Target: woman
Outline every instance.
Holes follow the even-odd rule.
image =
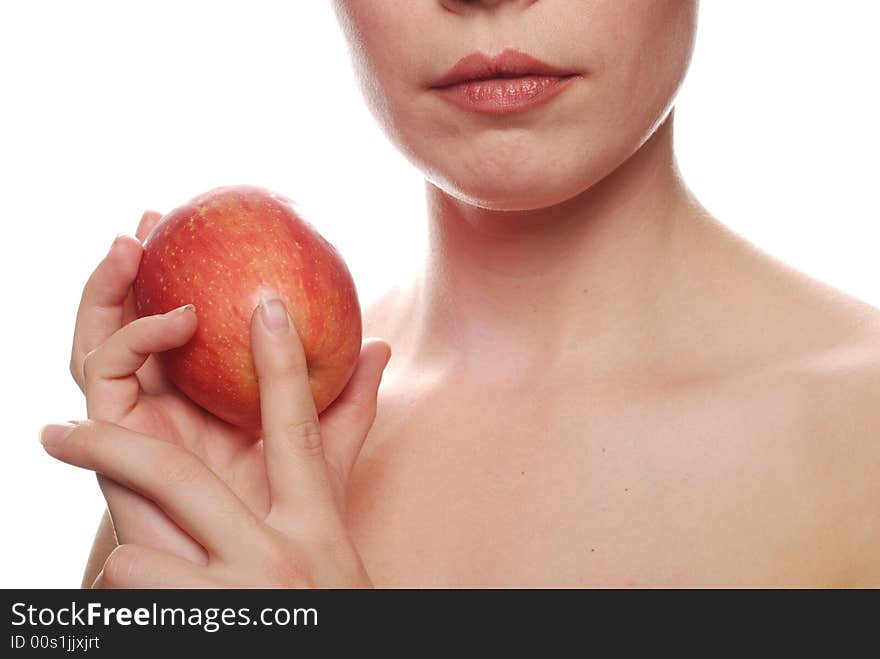
[[[46,428],[41,437],[52,456],[97,472],[112,516],[102,521],[83,584],[110,587],[227,585],[260,586],[851,586],[880,584],[880,441],[880,312],[784,266],[724,228],[690,193],[676,166],[673,146],[674,100],[690,61],[697,19],[696,0],[483,0],[336,0],[335,5],[369,107],[399,150],[425,173],[431,245],[422,275],[364,311],[366,340],[356,372],[340,398],[318,418],[309,395],[305,363],[295,330],[280,302],[268,298],[254,314],[251,334],[266,427],[259,443],[196,408],[163,380],[149,354],[186,343],[199,321],[191,308],[132,322],[129,291],[141,255],[138,240],[120,237],[85,287],[73,347],[71,371],[86,393],[90,422]],[[137,232],[142,240],[160,215],[147,212]]]

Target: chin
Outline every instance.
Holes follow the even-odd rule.
[[[574,181],[568,186],[561,181],[547,176],[545,171],[542,176],[532,176],[509,173],[499,173],[458,180],[448,177],[428,176],[428,181],[447,194],[470,205],[490,210],[505,211],[523,211],[543,209],[565,202],[578,194],[583,188],[582,181]]]

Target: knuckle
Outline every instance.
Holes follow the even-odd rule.
[[[103,567],[103,579],[105,584],[112,587],[116,587],[123,586],[129,582],[136,568],[138,559],[138,553],[135,547],[128,545],[120,545],[108,556]]]
[[[124,349],[128,348],[141,337],[150,326],[154,317],[144,317],[132,321],[118,329],[116,333],[115,340],[119,348]]]
[[[158,469],[161,481],[177,485],[193,482],[199,477],[204,468],[202,462],[194,455],[186,451],[175,448],[169,451],[159,462]]]
[[[69,364],[69,371],[75,383],[82,389],[83,384],[83,366],[77,358],[75,354],[72,353]]]
[[[81,373],[83,383],[89,383],[92,379],[94,375],[94,367],[99,356],[98,347],[89,351],[85,356],[82,362]]]
[[[286,439],[292,450],[306,457],[315,457],[323,455],[323,446],[319,424],[316,418],[310,418],[299,421],[291,422],[285,427],[285,433]]]

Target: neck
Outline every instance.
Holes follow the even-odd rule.
[[[644,145],[616,170],[577,196],[553,207],[524,211],[500,211],[477,207],[458,200],[428,182],[429,246],[424,276],[416,283],[408,315],[413,361],[422,370],[437,366],[472,369],[493,380],[521,381],[524,374],[546,373],[548,368],[571,362],[570,357],[592,350],[593,364],[600,358],[611,360],[631,346],[635,333],[643,332],[676,274],[675,257],[698,210],[679,175],[673,154],[672,113]]]

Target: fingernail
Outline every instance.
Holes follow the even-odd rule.
[[[262,297],[260,303],[262,320],[265,326],[273,333],[281,333],[289,330],[289,319],[288,314],[283,304],[279,298],[275,297]]]
[[[187,304],[170,311],[165,314],[166,318],[176,317],[190,311],[195,312],[195,308],[194,304]]]
[[[128,238],[134,240],[139,243],[141,242],[135,237],[129,234],[123,233],[119,233],[114,239],[109,251],[113,251],[113,250],[119,243],[123,238]]]
[[[72,423],[66,423],[64,424],[53,424],[47,425],[41,429],[39,438],[42,445],[48,449],[59,444],[77,427]]]

